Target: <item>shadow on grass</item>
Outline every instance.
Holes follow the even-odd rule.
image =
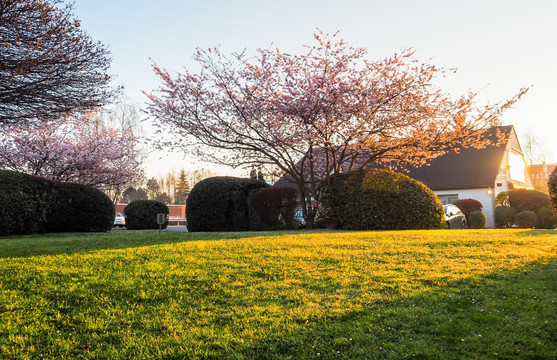
[[[192,273],[177,275],[177,279],[161,284],[161,273],[152,277],[130,273],[138,281],[122,282],[122,276],[106,282],[105,277],[89,280],[83,290],[70,288],[79,282],[74,272],[51,273],[54,287],[42,288],[43,281],[28,283],[37,274],[29,272],[26,277],[5,276],[4,288],[33,293],[45,299],[41,304],[55,304],[62,317],[47,317],[63,335],[51,335],[73,340],[77,335],[75,356],[68,355],[67,349],[53,345],[50,332],[43,331],[32,339],[37,351],[22,349],[32,355],[44,354],[45,348],[51,358],[106,358],[123,359],[142,358],[175,359],[557,359],[557,259],[543,259],[520,268],[472,276],[458,281],[443,283],[421,280],[425,291],[407,297],[397,286],[385,287],[386,292],[371,289],[379,297],[375,300],[362,296],[359,286],[346,294],[345,303],[353,306],[338,313],[319,311],[319,296],[296,297],[297,291],[286,291],[286,298],[252,296],[254,289],[246,285],[244,293],[229,287],[229,279],[221,280],[217,268],[213,276],[198,278]],[[309,274],[306,282],[299,283],[300,291],[321,295],[325,301],[332,299],[344,285],[316,286]],[[204,323],[196,329],[206,331],[187,337],[178,336],[172,322],[184,322],[191,313],[192,321]],[[196,233],[176,238],[160,239],[156,244],[185,241],[216,239],[220,235]],[[98,336],[102,348],[88,354],[83,350],[91,340],[91,326],[106,331]],[[27,328],[26,323],[24,329],[12,328],[13,338],[6,336],[0,338],[11,346]],[[226,233],[220,239],[266,235],[258,233]],[[130,328],[144,327],[136,338],[126,337],[121,331]],[[150,312],[168,305],[178,306],[176,312]],[[126,239],[121,247],[148,246],[146,238],[142,244],[131,244]],[[105,307],[100,299],[113,299],[112,308]],[[158,322],[160,314],[168,314],[172,321]],[[303,303],[304,299],[313,299],[315,310]],[[254,309],[243,317],[237,315],[247,308]],[[138,232],[136,238],[158,235]],[[175,302],[179,295],[185,295],[185,302]],[[112,313],[110,309],[125,309],[125,313]],[[99,323],[83,322],[87,318],[98,319]],[[193,340],[198,335],[200,341],[189,343],[183,339]],[[274,231],[265,236],[288,234]],[[44,238],[68,238],[69,234]],[[29,323],[37,322],[37,317],[26,319]],[[370,278],[357,282],[366,285]],[[267,280],[269,274],[262,272],[261,276]],[[85,317],[85,309],[93,309]],[[28,311],[21,307],[21,315]],[[85,250],[95,250],[93,245]]]
[[[532,230],[528,230],[522,231],[517,233],[518,236],[530,236],[549,235],[557,235],[557,230],[553,229],[530,229]]]
[[[270,335],[265,341],[252,347],[239,350],[243,358],[256,359],[557,359],[557,260],[529,264],[525,267],[510,271],[500,271],[453,282],[441,287],[409,297],[401,296],[393,300],[382,300],[366,305],[364,310],[350,311],[337,316],[332,315],[320,318],[299,318],[296,331]],[[215,359],[236,358],[225,354],[216,354]]]
[[[69,254],[92,251],[103,250],[132,248],[202,240],[218,240],[291,235],[307,231],[280,231],[258,232],[175,232],[165,231],[159,234],[157,230],[114,230],[106,233],[64,233],[29,235],[0,237],[0,258],[13,257],[26,257],[42,255],[50,255]],[[312,232],[324,232],[318,230]]]

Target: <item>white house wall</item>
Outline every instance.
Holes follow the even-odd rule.
[[[509,190],[507,180],[513,180],[521,182],[528,188],[533,188],[532,182],[528,171],[526,162],[514,128],[513,129],[510,135],[500,167],[497,183],[502,185],[497,187],[496,192],[499,192]]]
[[[488,188],[477,188],[473,189],[462,189],[440,190],[433,190],[437,196],[442,195],[450,195],[457,194],[459,199],[473,199],[478,201],[482,203],[483,207],[482,211],[486,217],[486,227],[491,228],[495,227],[495,220],[494,216],[495,208],[495,195],[492,190],[492,194],[488,194]]]

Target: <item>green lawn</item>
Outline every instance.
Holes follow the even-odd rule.
[[[140,232],[117,230],[110,233],[88,234],[64,234],[18,237],[0,237],[0,358],[9,359],[416,359],[557,359],[557,231],[497,230],[362,232],[299,232],[191,234],[149,231]]]

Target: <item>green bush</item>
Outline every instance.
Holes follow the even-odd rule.
[[[537,225],[538,219],[536,213],[532,211],[528,210],[517,213],[515,216],[514,223],[514,224],[520,228],[533,228]]]
[[[498,206],[505,206],[510,207],[509,197],[510,191],[503,191],[499,193],[498,193],[495,199],[495,205]]]
[[[548,182],[548,188],[551,204],[556,214],[557,212],[557,168],[555,168],[550,175]]]
[[[314,226],[313,224],[314,229],[327,229],[330,223],[330,220],[322,216],[324,215],[320,212],[318,212],[314,221]]]
[[[537,221],[536,228],[551,229],[555,228],[557,225],[557,218],[552,208],[550,207],[544,207],[540,209],[539,209],[537,213],[538,223]]]
[[[154,200],[137,200],[128,204],[124,209],[124,213],[126,217],[126,227],[133,230],[138,229],[158,229],[159,225],[157,221],[157,214],[161,213],[165,214],[166,222],[160,227],[163,229],[167,228],[169,209],[164,203]]]
[[[53,201],[52,190],[54,186],[51,182],[16,172],[4,170],[0,172],[0,235],[21,234],[38,233],[46,231],[46,225],[51,209],[50,207]]]
[[[296,189],[289,187],[272,187],[268,188],[262,188],[253,190],[248,197],[248,201],[250,225],[250,230],[269,230],[296,229],[300,227],[300,224],[295,217],[299,204],[299,194]]]
[[[338,228],[345,229],[373,229],[377,230],[398,229],[440,229],[445,227],[443,206],[435,194],[422,183],[405,175],[385,170],[366,171],[341,174],[330,184],[322,184],[320,199],[322,216]]]
[[[550,200],[548,195],[542,192],[534,190],[514,189],[513,190],[505,191],[498,194],[496,198],[496,205],[504,205],[513,207],[518,213],[527,210],[537,212],[540,208],[550,206]]]
[[[110,231],[114,221],[114,206],[108,197],[99,190],[83,185],[78,184],[54,182],[24,174],[5,170],[0,172],[0,235],[52,232],[67,232]]]
[[[56,199],[56,206],[54,210],[55,216],[49,219],[47,228],[47,232],[87,232],[108,231],[113,227],[115,212],[114,206],[110,198],[100,190],[80,184],[66,183],[59,183]]]
[[[486,217],[481,211],[477,210],[469,212],[468,219],[467,218],[468,227],[474,229],[480,229],[485,228],[486,222]]]
[[[212,177],[201,181],[194,186],[190,193],[186,202],[186,214],[189,231],[245,231],[250,229],[250,222],[247,197],[252,190],[267,187],[270,185],[256,179],[248,179],[232,177]]]
[[[477,200],[473,199],[460,199],[453,203],[453,204],[459,208],[463,213],[468,221],[469,221],[469,214],[473,211],[481,211],[483,207],[482,203]]]
[[[500,205],[495,207],[495,225],[499,228],[510,227],[513,225],[516,212],[513,207],[508,206]]]

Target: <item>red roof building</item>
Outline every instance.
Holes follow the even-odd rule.
[[[548,164],[544,162],[543,164],[534,164],[529,166],[528,168],[532,182],[532,184],[536,190],[548,193],[548,182],[550,174],[557,168],[557,164],[553,163],[554,164]]]

